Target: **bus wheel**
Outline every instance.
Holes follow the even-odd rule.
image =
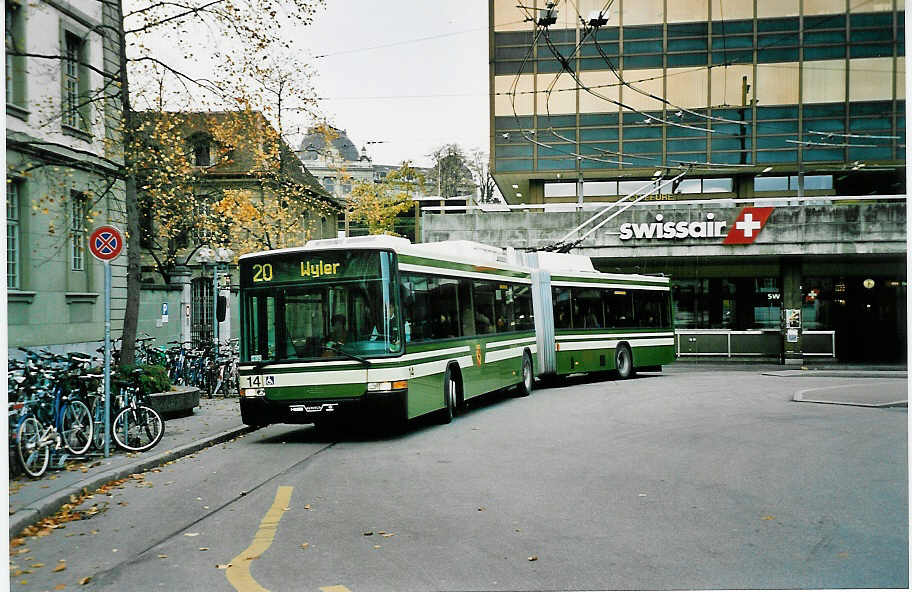
[[[444,408],[441,415],[441,422],[447,424],[451,422],[456,415],[457,411],[457,384],[449,368],[447,368],[444,380]]]
[[[523,397],[530,395],[532,391],[534,382],[532,362],[528,353],[524,353],[523,357],[521,373],[522,379],[518,386],[518,396]]]
[[[629,346],[625,344],[621,344],[616,348],[615,357],[615,362],[617,374],[620,379],[627,379],[634,375],[632,356]]]

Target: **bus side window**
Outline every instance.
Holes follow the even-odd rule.
[[[461,336],[474,336],[476,332],[473,298],[472,280],[459,280],[458,299],[460,318]]]
[[[512,285],[499,285],[495,294],[496,296],[495,300],[496,330],[499,333],[512,331],[516,330],[515,319],[514,289]]]
[[[571,289],[568,287],[554,287],[552,293],[554,312],[554,320],[555,328],[571,328]]]
[[[432,287],[432,278],[413,274],[408,274],[403,276],[409,291],[409,298],[402,301],[404,323],[409,327],[407,339],[412,342],[423,341],[429,337],[428,325],[429,303],[429,292]]]
[[[447,278],[439,278],[430,302],[431,306],[430,335],[432,339],[443,339],[456,337],[458,332],[456,320],[458,316],[458,280]]]
[[[514,315],[516,322],[515,326],[517,330],[530,330],[534,328],[533,309],[531,291],[531,285],[516,285],[513,290],[515,306],[514,307]]]
[[[629,290],[618,290],[608,289],[603,292],[604,303],[607,318],[606,321],[606,326],[613,327],[630,327],[634,326],[634,321],[631,294]]]
[[[496,285],[486,281],[475,281],[473,288],[475,323],[475,328],[478,334],[486,334],[495,332],[495,291]]]

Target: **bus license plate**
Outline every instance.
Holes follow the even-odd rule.
[[[305,412],[310,413],[333,412],[338,405],[338,403],[324,403],[319,405],[293,405],[289,408],[291,412]]]

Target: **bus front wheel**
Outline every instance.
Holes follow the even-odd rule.
[[[617,348],[615,354],[615,363],[617,374],[620,379],[627,379],[634,375],[632,354],[628,345],[626,344],[620,344]]]
[[[444,379],[444,408],[441,415],[441,422],[447,424],[451,422],[457,413],[457,386],[456,381],[449,367],[446,371]]]

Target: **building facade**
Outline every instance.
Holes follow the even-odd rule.
[[[531,209],[523,226],[500,221],[502,227],[516,230],[486,237],[510,247],[549,248],[608,203],[620,202],[562,245],[594,257],[598,269],[669,274],[672,278],[681,356],[761,354],[798,362],[823,352],[821,342],[829,339],[829,354],[843,360],[893,361],[906,359],[905,124],[904,3],[900,1],[815,0],[725,1],[616,0],[604,14],[604,2],[561,3],[556,12],[543,1],[518,8],[515,3],[493,0],[489,4],[490,32],[491,144],[493,177],[509,203]],[[424,225],[433,240],[448,234],[440,220]],[[467,226],[488,225],[477,215]],[[574,243],[603,220],[604,225]]]
[[[140,325],[160,341],[179,340],[209,343],[213,338],[213,274],[218,274],[221,295],[236,294],[234,259],[245,252],[301,245],[309,239],[333,238],[343,205],[323,188],[261,113],[250,111],[220,111],[216,112],[137,112],[151,154],[176,153],[162,161],[150,158],[140,175],[141,220],[143,255]],[[229,331],[221,331],[220,341],[238,333],[239,312],[233,297],[229,301]],[[199,254],[229,248],[227,259],[218,263]],[[181,172],[174,175],[160,175],[162,167]]]
[[[401,165],[389,165],[375,164],[368,154],[366,145],[362,146],[360,153],[345,130],[324,124],[308,128],[297,153],[305,167],[316,178],[326,191],[343,205],[351,198],[354,185],[358,183],[383,183],[388,174],[399,169]],[[416,197],[420,210],[433,206],[442,207],[450,202],[436,197],[432,198],[427,195],[431,190],[427,183],[429,169],[415,167],[416,171],[425,176],[425,185]],[[350,221],[347,209],[340,218],[337,231],[349,236],[356,236],[368,234],[367,226]],[[414,238],[417,218],[409,211],[400,215],[396,225],[396,233]],[[466,199],[454,200],[465,206]]]
[[[107,4],[83,0],[66,3],[6,1],[6,101],[7,325],[10,356],[18,356],[17,347],[45,347],[58,351],[94,351],[104,338],[104,266],[87,251],[87,237],[96,226],[111,224],[123,229],[125,220],[119,132],[117,72],[112,70],[120,58],[117,38],[107,26],[111,17]],[[126,256],[112,262],[112,330],[116,335],[121,330],[126,300]]]

